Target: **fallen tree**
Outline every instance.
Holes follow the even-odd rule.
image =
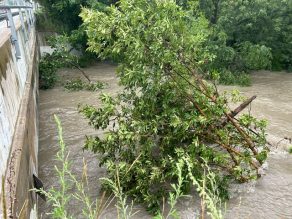
[[[200,66],[213,56],[202,48],[208,34],[207,27],[208,23],[196,10],[196,5],[189,4],[188,10],[180,8],[174,1],[167,1],[121,0],[117,6],[108,8],[103,12],[84,9],[81,15],[87,29],[89,49],[97,54],[103,59],[120,56],[121,61],[117,73],[124,89],[116,98],[103,94],[101,98],[103,106],[98,109],[92,106],[85,106],[79,110],[89,119],[89,124],[95,128],[107,130],[105,136],[101,137],[95,136],[87,137],[85,148],[100,154],[101,165],[106,165],[110,178],[114,179],[118,171],[120,178],[119,183],[123,191],[140,201],[146,203],[151,210],[157,209],[172,188],[170,184],[177,182],[177,162],[183,158],[192,163],[183,167],[183,172],[185,176],[183,183],[183,193],[187,192],[191,183],[190,174],[199,180],[205,171],[203,167],[206,161],[216,175],[218,190],[222,196],[227,196],[226,179],[234,179],[242,182],[258,177],[258,169],[265,160],[267,156],[265,133],[266,121],[258,120],[247,113],[235,118],[254,98],[249,99],[233,111],[229,109],[228,95],[219,93],[215,83],[209,82],[204,78],[211,78],[215,81],[219,79],[217,73],[200,73]]]

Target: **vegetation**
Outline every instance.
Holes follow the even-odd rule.
[[[46,54],[40,59],[39,64],[39,85],[40,89],[48,89],[54,87],[54,86],[57,81],[57,76],[56,72],[57,70],[60,66],[60,64],[55,57],[49,54]]]
[[[107,195],[105,193],[98,199],[91,201],[89,194],[86,167],[84,167],[81,179],[80,181],[71,171],[71,163],[68,158],[69,152],[67,147],[63,139],[63,131],[59,118],[55,115],[55,120],[57,125],[60,149],[56,155],[56,159],[59,163],[59,167],[55,166],[55,169],[58,176],[58,185],[61,188],[51,188],[47,191],[34,189],[36,192],[40,192],[46,196],[48,202],[51,206],[51,210],[48,214],[54,219],[65,219],[74,218],[74,215],[69,213],[70,204],[72,200],[78,201],[80,204],[80,210],[85,218],[93,219],[100,218],[103,212],[110,204],[113,200],[112,196],[116,198],[116,207],[118,211],[119,218],[126,219],[131,218],[137,212],[133,212],[133,201],[131,205],[126,204],[128,199],[122,189],[120,182],[121,177],[118,169],[116,169],[115,179],[105,178],[101,178],[105,185],[111,188],[112,193]],[[193,183],[196,186],[205,207],[207,208],[205,213],[211,216],[211,218],[218,219],[223,218],[221,202],[218,196],[216,186],[215,175],[210,170],[208,166],[204,164],[205,172],[202,181],[198,181],[191,175]],[[176,164],[177,170],[178,184],[172,184],[174,191],[169,194],[169,203],[170,209],[165,213],[164,205],[154,219],[180,218],[175,206],[179,198],[183,197],[182,188],[184,179],[183,168],[186,165],[191,168],[189,160],[181,159]],[[210,190],[205,186],[210,182]],[[72,194],[72,188],[77,189]]]
[[[246,86],[250,84],[249,72],[253,70],[267,69],[291,71],[292,67],[291,60],[292,53],[291,38],[292,25],[290,21],[292,18],[292,3],[288,0],[256,0],[252,1],[220,0],[176,0],[176,3],[186,10],[189,10],[190,5],[197,5],[192,13],[203,15],[206,19],[207,26],[203,30],[209,32],[207,38],[202,46],[211,55],[201,60],[205,63],[202,67],[204,71],[209,72],[217,71],[221,76],[220,82],[224,84],[237,84]],[[95,59],[95,55],[87,50],[87,36],[85,32],[85,27],[79,15],[83,6],[85,7],[100,11],[106,11],[107,6],[114,5],[118,6],[121,1],[113,0],[94,1],[88,0],[69,1],[67,0],[39,0],[43,8],[38,14],[39,17],[40,29],[58,29],[58,33],[66,35],[70,44],[84,55],[80,59],[81,66]],[[119,62],[121,57],[112,55],[108,58]]]
[[[247,43],[252,55],[246,52],[247,57],[256,55],[256,60],[245,60],[251,69],[251,70],[270,67],[268,61],[271,62],[271,67],[276,70],[285,69],[291,71],[291,65],[292,45],[291,47],[292,39],[291,33],[292,27],[292,3],[288,0],[258,0],[248,1],[226,0],[200,0],[200,9],[205,15],[209,21],[211,28],[215,30],[211,40],[215,46],[217,59],[222,60],[221,58],[225,53],[229,54],[226,61],[234,61],[234,64],[237,64],[236,54],[240,53]],[[249,61],[256,63],[256,66],[249,65]],[[257,56],[253,50],[258,50]]]
[[[55,116],[55,120],[57,124],[58,129],[60,150],[58,152],[56,156],[57,161],[61,163],[61,167],[54,166],[58,177],[58,181],[60,188],[51,188],[47,191],[41,190],[35,190],[45,195],[48,202],[52,206],[51,210],[48,214],[54,219],[68,219],[74,217],[68,213],[68,207],[69,201],[73,199],[77,200],[81,202],[81,207],[83,215],[87,218],[94,219],[99,215],[100,211],[101,204],[96,200],[91,202],[86,189],[87,185],[87,176],[85,171],[82,176],[83,176],[81,181],[77,180],[76,176],[72,174],[70,169],[71,163],[68,159],[68,151],[63,139],[62,128],[61,123],[57,116]],[[77,188],[77,192],[72,194],[70,193],[70,189],[74,187]]]
[[[188,194],[192,186],[196,188],[202,200],[202,215],[207,211],[212,218],[222,218],[221,199],[228,198],[228,183],[232,180],[243,182],[259,177],[258,168],[266,159],[269,150],[266,146],[265,131],[266,121],[257,119],[249,114],[243,114],[237,118],[229,106],[230,101],[237,104],[244,99],[236,92],[218,94],[217,84],[239,84],[245,86],[251,83],[248,73],[253,70],[270,69],[291,71],[292,41],[291,35],[292,3],[287,0],[256,0],[252,1],[220,0],[127,0],[94,2],[87,0],[72,1],[62,0],[41,0],[45,15],[56,21],[65,34],[55,39],[55,58],[79,69],[90,57],[114,60],[120,63],[117,72],[123,90],[117,97],[101,94],[102,107],[84,106],[79,109],[94,128],[105,130],[105,136],[88,136],[84,148],[100,154],[101,164],[107,168],[108,177],[102,179],[104,190],[113,192],[118,201],[117,207],[123,218],[128,218],[132,208],[126,205],[128,196],[143,204],[158,218],[179,217],[175,206],[178,199]],[[56,79],[54,73],[59,63],[50,62],[51,57],[46,57],[41,62],[40,82],[44,88],[50,88]],[[68,81],[64,87],[69,90],[94,90],[103,88],[103,84],[93,82],[83,73],[88,82],[84,82],[80,79]],[[80,57],[72,56],[71,49],[76,48],[84,55]],[[52,197],[59,196],[59,191],[51,191],[51,201],[58,203]],[[171,209],[166,213],[163,206],[167,203]],[[78,16],[81,11],[81,20]]]
[[[79,77],[78,79],[68,80],[64,85],[65,89],[69,90],[70,91],[78,91],[82,90],[95,91],[102,89],[105,87],[105,83],[99,82],[101,81],[94,82],[90,82],[90,83],[82,81]]]
[[[288,151],[291,155],[292,154],[292,145],[288,147]]]
[[[58,33],[59,30],[58,29],[56,25],[55,25],[53,20],[48,17],[44,10],[44,8],[40,8],[42,9],[38,9],[35,13],[36,21],[36,27],[37,31],[42,32],[53,32]]]
[[[206,50],[205,46],[211,33],[208,28],[208,22],[199,11],[196,4],[188,4],[183,8],[179,6],[173,1],[165,1],[155,0],[148,2],[141,0],[121,0],[118,5],[106,8],[102,11],[84,9],[81,14],[87,29],[89,50],[96,53],[102,60],[116,56],[120,56],[121,63],[117,73],[124,90],[115,98],[105,94],[100,95],[103,107],[97,109],[92,106],[85,106],[79,110],[89,119],[89,124],[95,128],[107,130],[104,137],[94,136],[88,137],[84,148],[100,154],[101,165],[105,165],[108,171],[109,179],[115,179],[117,169],[121,177],[119,182],[123,192],[138,201],[144,203],[151,212],[158,214],[160,206],[167,197],[169,193],[176,194],[173,184],[177,185],[181,184],[181,194],[187,194],[194,180],[201,182],[204,176],[205,170],[203,164],[207,162],[215,176],[219,197],[228,197],[227,189],[229,180],[247,181],[258,177],[258,168],[266,159],[268,150],[265,146],[265,131],[266,121],[257,119],[248,114],[235,119],[228,106],[228,94],[219,95],[215,82],[220,78],[217,72],[204,73],[202,69],[207,60],[211,59],[213,55]],[[231,96],[234,101],[241,100],[235,91]],[[180,171],[176,166],[181,160],[185,161]],[[183,172],[184,179],[181,183],[178,175],[179,171]],[[213,79],[213,83],[206,82],[205,78]],[[207,189],[212,185],[206,185]]]
[[[56,73],[58,68],[65,67],[77,68],[87,81],[87,84],[81,80],[73,80],[65,82],[65,88],[69,90],[80,90],[84,89],[86,90],[95,91],[104,87],[104,85],[100,82],[92,82],[87,74],[81,69],[81,65],[90,60],[90,58],[87,59],[86,55],[79,56],[70,52],[75,48],[70,47],[69,38],[65,35],[61,35],[59,36],[54,36],[49,39],[49,45],[55,50],[50,54],[45,54],[41,59],[39,64],[39,68],[40,88],[42,89],[46,89],[54,87],[54,86],[57,81],[57,75]]]
[[[247,73],[243,72],[235,74],[230,71],[225,69],[220,72],[220,76],[219,80],[220,84],[227,85],[232,85],[237,84],[241,86],[250,86],[251,84],[251,79],[249,75]]]
[[[75,1],[63,0],[38,0],[38,1],[43,8],[43,10],[39,12],[42,13],[47,19],[52,21],[58,28],[62,32],[70,33],[72,31],[78,29],[81,24],[82,23],[80,18],[79,15],[81,11],[81,5],[86,6],[88,6],[87,2],[89,1],[85,0],[79,0]]]
[[[107,5],[113,4],[117,1],[113,0],[104,0],[100,1],[82,0],[73,1],[67,0],[38,0],[38,1],[42,7],[37,13],[37,29],[40,31],[51,31],[55,32],[59,34],[61,38],[65,37],[67,42],[66,46],[70,45],[75,49],[79,51],[82,55],[79,60],[80,66],[84,66],[91,62],[97,58],[93,54],[86,50],[87,37],[82,24],[82,21],[79,15],[82,7],[88,7],[97,9],[101,10]],[[58,37],[57,41],[61,39]]]
[[[72,163],[68,159],[69,151],[63,140],[63,130],[59,119],[55,114],[55,120],[57,125],[60,148],[56,156],[56,160],[60,163],[59,167],[55,166],[56,171],[60,188],[51,188],[47,191],[34,189],[34,191],[39,192],[45,195],[49,204],[51,205],[51,210],[48,214],[52,218],[59,219],[74,218],[74,215],[69,214],[70,204],[74,200],[79,202],[82,213],[85,218],[93,219],[100,218],[103,212],[110,204],[113,200],[113,195],[116,199],[116,207],[119,212],[119,218],[128,219],[135,215],[136,212],[133,212],[133,201],[131,205],[127,204],[128,197],[123,193],[121,185],[119,183],[121,177],[117,168],[114,180],[107,178],[101,178],[105,185],[111,188],[112,194],[106,197],[105,193],[98,199],[91,201],[89,194],[86,168],[84,168],[81,181],[70,171]],[[210,218],[219,219],[224,217],[221,211],[221,202],[217,195],[217,190],[215,176],[206,165],[204,167],[206,171],[202,181],[198,182],[195,178],[192,179],[194,185],[196,185],[202,199],[207,209],[206,213],[212,217]],[[182,170],[184,165],[190,165],[189,161],[181,159],[178,164],[176,162],[177,170],[178,184],[174,184],[170,185],[174,188],[174,192],[169,194],[169,204],[170,208],[166,213],[163,206],[160,212],[155,217],[155,219],[172,218],[170,217],[179,218],[179,214],[176,209],[175,206],[179,198],[184,196],[181,191],[184,179],[184,176]],[[210,191],[206,186],[207,182],[211,184]],[[73,187],[76,190],[72,193]]]
[[[216,176],[205,163],[201,166],[204,168],[204,174],[201,180],[196,179],[191,173],[191,170],[189,171],[189,175],[185,176],[183,170],[185,165],[189,169],[192,169],[192,162],[185,158],[182,158],[175,164],[177,169],[176,174],[177,172],[177,184],[171,184],[173,191],[169,193],[168,203],[170,207],[167,213],[166,211],[165,213],[164,206],[165,203],[162,204],[162,208],[154,218],[155,219],[181,218],[179,213],[176,208],[176,204],[179,199],[185,196],[183,192],[183,183],[185,179],[190,178],[193,186],[195,186],[198,193],[201,199],[201,212],[196,216],[193,217],[196,218],[200,215],[200,218],[204,218],[205,214],[209,215],[213,219],[223,219],[224,214],[222,211],[222,203],[218,193],[218,188],[216,182]]]
[[[101,196],[100,200],[96,199],[97,200],[92,201],[89,195],[88,186],[87,172],[85,167],[82,174],[82,179],[80,180],[74,175],[70,169],[71,163],[68,159],[69,152],[67,147],[64,142],[63,138],[61,122],[55,114],[55,120],[57,125],[58,131],[59,143],[60,149],[56,156],[57,161],[60,163],[60,167],[55,166],[55,169],[58,176],[59,184],[60,188],[51,188],[47,191],[43,190],[34,190],[40,192],[46,196],[48,202],[51,206],[51,212],[47,213],[54,219],[63,219],[76,218],[71,214],[69,213],[70,203],[73,200],[78,201],[80,204],[79,210],[82,211],[82,215],[86,218],[91,219],[95,219],[100,217],[103,211],[110,203],[113,199],[111,194],[106,201],[105,199],[105,193]],[[128,207],[125,203],[125,201],[127,198],[122,192],[119,187],[116,181],[107,180],[108,183],[110,183],[114,192],[114,195],[117,199],[117,207],[120,211],[125,212]],[[72,193],[73,188],[77,189]],[[126,219],[127,217],[121,217]],[[131,212],[126,212],[129,214]]]

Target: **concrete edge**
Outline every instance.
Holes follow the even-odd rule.
[[[34,31],[30,33],[34,36],[31,36],[33,40],[30,46],[31,55],[31,59],[29,63],[28,77],[25,83],[25,87],[19,111],[14,133],[12,144],[5,176],[5,195],[9,194],[9,197],[5,197],[6,201],[6,211],[8,218],[16,218],[16,212],[15,206],[18,201],[17,198],[17,193],[18,181],[21,169],[21,163],[22,153],[25,146],[24,141],[27,130],[27,118],[26,116],[29,109],[29,102],[31,97],[32,87],[35,82],[33,77],[34,73],[34,64],[37,57],[37,48],[36,35]],[[22,207],[26,207],[26,203],[24,203]],[[27,177],[32,177],[31,175]],[[17,217],[18,218],[22,217]]]

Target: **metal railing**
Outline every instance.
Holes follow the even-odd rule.
[[[4,20],[6,20],[7,24],[7,27],[10,29],[11,33],[11,43],[14,45],[15,49],[15,55],[17,59],[21,59],[21,54],[18,37],[14,19],[12,18],[15,16],[19,16],[19,17],[21,24],[21,31],[22,31],[24,35],[25,41],[28,41],[29,33],[31,29],[34,24],[33,5],[31,2],[20,0],[15,1],[15,0],[10,2],[10,4],[6,4],[9,3],[7,0],[3,5],[3,1],[1,2],[0,7],[0,22]],[[27,29],[25,23],[25,21],[27,24]],[[13,4],[11,4],[11,2],[13,2]],[[25,13],[25,18],[24,16]]]
[[[5,12],[1,12],[0,10],[0,22],[4,20],[7,20],[7,13]],[[15,16],[19,14],[19,12],[12,12],[12,15]]]

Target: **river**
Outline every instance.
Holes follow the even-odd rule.
[[[288,141],[284,140],[277,144],[284,137],[292,137],[292,73],[260,71],[252,74],[252,86],[246,87],[227,86],[220,89],[229,89],[238,88],[245,96],[257,95],[251,106],[251,111],[256,117],[269,119],[268,134],[268,140],[276,146],[271,152],[267,162],[264,176],[255,182],[231,186],[231,198],[227,204],[225,218],[255,218],[259,219],[266,218],[274,219],[283,218],[292,218],[292,156],[287,153]],[[100,183],[98,179],[105,175],[105,170],[98,167],[98,160],[97,156],[81,149],[86,135],[98,134],[77,111],[77,104],[90,104],[98,106],[99,102],[98,96],[102,92],[115,94],[121,89],[118,85],[118,81],[115,75],[115,66],[108,64],[97,64],[85,69],[86,73],[94,80],[98,80],[108,84],[105,89],[97,92],[82,91],[74,92],[65,91],[61,85],[49,90],[40,90],[39,101],[39,177],[43,180],[45,188],[58,187],[54,166],[57,164],[55,156],[59,148],[56,125],[53,118],[54,114],[58,115],[62,123],[65,142],[70,152],[69,157],[72,162],[72,171],[81,176],[83,168],[83,159],[87,161],[87,166],[90,195],[93,199],[99,196]],[[196,198],[180,201],[178,206],[182,218],[194,218],[198,209],[198,202]],[[71,77],[82,77],[79,71],[74,69],[64,69],[59,72],[62,81]],[[82,218],[80,204],[73,200],[70,204],[70,213],[74,214],[74,218]],[[41,218],[51,218],[44,214],[50,210],[49,205],[40,200],[39,213]],[[116,218],[116,209],[112,206],[102,214],[102,218]],[[140,210],[133,218],[152,218],[139,206],[135,206],[133,211]]]

